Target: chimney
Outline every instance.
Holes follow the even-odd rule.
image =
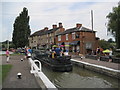
[[[57,25],[52,25],[53,29],[58,27],[57,26]]]
[[[59,24],[60,29],[61,28],[63,27],[61,21]]]
[[[79,28],[83,25],[78,23],[77,23],[76,26],[78,28]]]
[[[48,29],[48,27],[45,27],[44,30],[47,31]]]

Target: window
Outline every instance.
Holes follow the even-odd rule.
[[[86,42],[86,49],[92,49],[92,43],[90,42]]]
[[[72,39],[75,39],[75,33],[76,32],[72,33]]]
[[[66,40],[68,40],[68,34],[66,34]]]
[[[50,32],[50,36],[51,38],[51,34]]]
[[[79,34],[76,34],[76,38],[79,38]]]
[[[58,41],[61,41],[61,35],[58,36]]]

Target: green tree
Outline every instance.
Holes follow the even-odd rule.
[[[111,47],[110,43],[103,39],[99,41],[99,44],[101,48],[106,49],[110,49]]]
[[[120,50],[120,2],[119,2],[117,7],[113,7],[113,11],[108,14],[107,17],[109,19],[108,23],[107,27],[108,25],[108,31],[112,33],[111,34],[115,37],[116,43],[116,48],[119,48]]]
[[[29,24],[29,19],[27,7],[26,9],[24,6],[23,11],[18,15],[20,16],[17,16],[13,25],[13,27],[14,27],[12,40],[14,45],[17,49],[19,47],[24,47],[28,45],[29,42],[28,37],[29,37],[31,32]]]
[[[112,38],[109,38],[108,41],[109,43],[113,43],[114,42]]]

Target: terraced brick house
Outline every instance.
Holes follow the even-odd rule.
[[[37,47],[37,48],[42,46],[43,47],[47,48],[51,48],[52,45],[57,43],[55,41],[55,36],[60,33],[64,31],[65,30],[62,25],[62,23],[59,23],[58,28],[57,25],[52,25],[52,29],[47,30],[49,29],[46,27],[44,29],[37,31],[31,35],[30,34],[29,41],[29,46],[33,48],[33,47]]]
[[[64,50],[65,49],[66,49],[70,52],[76,52],[74,53],[78,52],[82,54],[90,53],[92,51],[96,50],[96,49],[98,46],[98,40],[100,39],[95,36],[96,31],[92,31],[92,30],[82,26],[82,24],[76,24],[76,27],[75,27],[68,29],[67,29],[63,32],[56,35],[56,43],[57,45],[61,45],[61,44],[65,46]]]

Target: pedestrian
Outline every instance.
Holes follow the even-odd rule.
[[[30,58],[32,53],[32,49],[30,48],[28,48],[27,53],[27,58]]]
[[[9,58],[10,56],[8,48],[6,51],[7,63],[9,62]]]
[[[28,50],[28,53],[32,54],[32,49],[30,47]]]
[[[58,46],[55,50],[56,55],[59,56],[60,56],[61,52],[61,50]]]
[[[100,55],[100,48],[98,47],[96,51],[98,56],[99,53]]]
[[[26,47],[24,51],[25,55],[24,59],[28,58],[27,57],[27,49]]]

